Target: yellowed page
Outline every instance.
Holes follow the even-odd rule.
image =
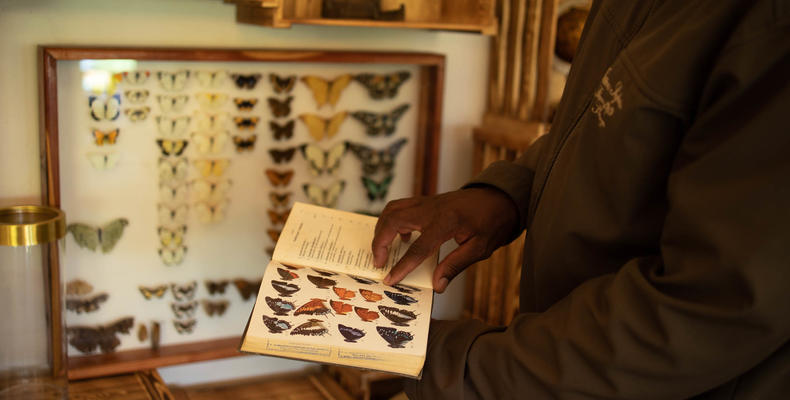
[[[400,259],[417,236],[416,231],[409,243],[402,243],[399,237],[393,241],[386,265],[380,269],[374,267],[371,246],[377,218],[297,202],[293,207],[277,242],[272,259],[290,265],[308,266],[351,274],[379,280],[383,279],[395,263]],[[405,278],[401,283],[421,287],[432,288],[432,276],[439,256],[435,254],[428,258]]]

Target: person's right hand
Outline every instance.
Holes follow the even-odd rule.
[[[453,239],[460,245],[441,261],[434,272],[433,285],[435,291],[441,293],[456,275],[475,262],[489,257],[492,252],[509,241],[518,225],[518,209],[509,196],[497,189],[483,187],[463,189],[435,196],[408,198],[389,202],[382,212],[376,226],[372,247],[375,266],[381,268],[386,262],[388,249],[393,239],[400,233],[406,240],[413,230],[421,233],[384,280],[385,284],[391,285],[400,281],[447,240]]]

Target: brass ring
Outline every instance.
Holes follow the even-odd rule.
[[[0,246],[29,246],[52,242],[64,237],[66,233],[65,212],[56,208],[41,206],[15,206],[11,207],[0,208]]]

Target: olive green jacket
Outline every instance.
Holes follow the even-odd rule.
[[[432,324],[422,381],[411,381],[406,393],[419,399],[687,399],[790,399],[790,89],[790,0],[603,0],[593,5],[552,130],[516,162],[496,162],[471,183],[501,188],[519,206],[521,229],[527,230],[521,281],[521,312],[508,327],[492,327],[476,321],[438,321]]]

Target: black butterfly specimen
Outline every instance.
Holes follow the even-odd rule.
[[[367,111],[360,111],[352,112],[351,116],[366,126],[366,134],[372,136],[377,136],[381,133],[388,136],[393,134],[396,129],[396,125],[398,121],[409,108],[410,104],[403,104],[390,112],[380,113],[375,113]]]
[[[271,283],[272,287],[283,297],[289,297],[300,290],[300,287],[295,284],[286,282],[273,280]]]
[[[380,181],[375,180],[366,176],[361,176],[361,180],[366,191],[367,196],[370,201],[380,200],[384,200],[386,197],[390,186],[394,178],[394,175],[388,175]]]
[[[257,135],[252,135],[246,138],[243,138],[237,135],[233,135],[233,142],[238,153],[241,153],[245,151],[251,151],[254,149],[257,138]]]
[[[289,185],[294,174],[294,170],[288,170],[280,171],[272,169],[266,169],[265,174],[272,185],[276,187],[279,186],[285,186]]]
[[[208,279],[205,283],[206,288],[210,295],[219,294],[224,294],[227,286],[229,282],[226,280],[214,281],[210,281]]]
[[[256,73],[254,74],[245,75],[243,74],[231,74],[231,78],[232,78],[236,86],[240,89],[245,89],[249,90],[254,89],[261,77],[261,74]]]
[[[183,320],[185,321],[177,320],[173,320],[174,326],[179,334],[191,334],[194,330],[197,321],[195,319]]]
[[[197,287],[197,281],[193,281],[184,285],[180,285],[172,283],[170,287],[174,298],[179,301],[184,301],[191,300],[194,298]]]
[[[269,75],[272,87],[275,93],[279,94],[282,93],[289,93],[293,88],[296,81],[296,75],[291,75],[283,77],[273,73]]]
[[[214,315],[221,316],[224,314],[230,303],[226,300],[220,300],[216,301],[204,300],[202,302],[203,308],[205,312],[209,317],[213,317]]]
[[[270,149],[269,153],[275,163],[279,164],[283,163],[290,162],[296,150],[296,147],[290,147],[292,148],[278,149]]]
[[[288,192],[282,193],[270,192],[270,200],[272,201],[273,207],[278,208],[282,207],[286,207],[290,204],[290,200],[292,193]]]
[[[254,281],[250,281],[243,279],[239,278],[234,280],[233,282],[239,292],[241,296],[245,301],[249,299],[252,295],[256,295],[260,288],[261,280]]]
[[[178,319],[192,317],[195,313],[198,307],[198,301],[190,301],[192,302],[180,303],[171,303],[171,308],[175,315]]]
[[[338,329],[342,336],[344,337],[346,342],[354,343],[358,340],[365,336],[365,332],[363,330],[347,326],[342,324],[338,324]]]
[[[327,289],[338,284],[335,280],[330,279],[319,276],[313,275],[307,275],[308,280],[315,285],[318,289]]]
[[[395,165],[395,158],[407,141],[405,137],[394,142],[382,150],[377,150],[363,144],[348,142],[348,147],[362,163],[362,167],[364,175],[372,175],[380,170],[390,175]]]
[[[168,288],[167,285],[162,285],[152,288],[140,286],[138,288],[147,301],[154,297],[160,298],[164,295]]]
[[[394,325],[401,326],[408,326],[408,322],[416,319],[417,315],[409,310],[400,309],[393,307],[382,306],[378,306],[379,310],[383,316],[392,321]]]
[[[269,330],[269,332],[274,333],[280,333],[286,330],[291,328],[291,324],[288,321],[266,316],[267,315],[262,315],[262,319],[264,324]]]
[[[291,101],[293,100],[293,96],[288,96],[285,100],[281,100],[271,97],[267,99],[270,109],[274,117],[285,117],[289,115],[291,111]]]
[[[349,275],[352,279],[359,283],[363,284],[368,285],[376,283],[376,281],[366,278],[353,275]]]
[[[70,311],[74,311],[78,314],[81,314],[83,312],[87,313],[95,311],[99,309],[101,303],[105,302],[109,296],[107,293],[102,293],[97,295],[96,295],[89,299],[77,299],[71,298],[66,300],[66,309]]]
[[[134,317],[128,317],[104,326],[90,327],[79,326],[66,328],[66,333],[69,337],[69,343],[82,353],[91,353],[98,347],[102,353],[108,353],[113,352],[120,342],[116,335],[117,333],[128,334],[134,325]]]
[[[400,71],[395,73],[379,75],[367,73],[357,74],[353,79],[365,86],[371,99],[377,99],[394,98],[397,94],[400,87],[411,75],[409,71]]]
[[[390,348],[404,348],[404,344],[409,341],[414,340],[412,334],[406,331],[400,331],[395,328],[391,327],[387,327],[378,326],[376,329],[380,336],[388,343]]]
[[[322,315],[331,314],[331,310],[324,304],[326,300],[314,298],[312,299],[295,310],[294,316],[303,315]]]
[[[282,316],[286,316],[289,312],[294,311],[296,307],[292,302],[278,298],[267,297],[264,298],[266,303],[275,313],[275,315]]]
[[[282,125],[280,125],[273,121],[270,121],[270,128],[273,136],[275,140],[289,139],[293,137],[293,130],[295,125],[295,121],[293,119]]]
[[[321,320],[315,319],[309,319],[308,321],[298,326],[291,331],[291,335],[318,336],[322,336],[328,333],[328,329],[323,325]]]
[[[258,102],[258,98],[233,98],[234,102],[238,110],[247,112],[252,110]]]
[[[295,279],[297,279],[299,276],[295,273],[286,269],[281,268],[277,268],[277,271],[283,280],[288,281]]]
[[[417,292],[421,292],[421,289],[411,286],[400,283],[390,286],[393,288],[397,290],[402,293],[404,293],[411,294]]]
[[[243,130],[250,130],[255,129],[259,121],[259,117],[234,117],[234,122],[238,129]]]
[[[398,305],[409,305],[418,301],[416,299],[408,295],[404,294],[385,290],[384,293]]]

